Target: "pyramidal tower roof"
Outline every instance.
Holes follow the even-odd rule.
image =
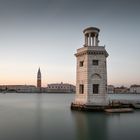
[[[40,67],[39,66],[38,73],[40,76],[41,74]]]
[[[40,72],[40,68],[39,66],[38,72]]]

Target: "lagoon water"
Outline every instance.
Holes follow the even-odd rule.
[[[140,110],[137,110],[132,113],[113,114],[89,112],[79,112],[70,110],[70,105],[74,98],[74,94],[24,94],[10,93],[8,94],[0,94],[0,140],[140,140]],[[140,95],[128,95],[108,95],[112,98],[117,98],[140,99]]]

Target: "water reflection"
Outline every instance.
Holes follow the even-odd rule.
[[[35,114],[36,118],[36,124],[35,122],[36,125],[35,129],[36,127],[36,139],[41,140],[42,140],[42,123],[43,119],[42,114],[43,116],[42,105],[43,104],[42,97],[43,99],[42,94],[38,94],[36,97],[36,116]]]
[[[103,113],[70,111],[70,104],[73,99],[74,95],[69,95],[61,94],[62,95],[51,94],[0,94],[0,140],[126,140],[140,140],[140,134],[139,132],[140,128],[140,111],[134,111],[134,113],[109,114]]]
[[[106,140],[108,139],[107,133],[106,120],[107,122],[105,114],[89,112],[82,112],[72,111],[73,116],[75,120],[77,136],[77,140]]]
[[[43,95],[38,95],[37,94],[35,104],[36,102],[35,113],[35,127],[36,131],[35,136],[36,134],[35,140],[59,140],[57,139],[64,140],[76,140],[75,135],[74,127],[72,117],[71,119],[71,114],[69,106],[69,102],[65,99],[66,95],[62,95],[60,98],[60,95],[45,95],[41,94]]]

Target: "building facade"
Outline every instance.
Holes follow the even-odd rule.
[[[0,91],[3,92],[12,92],[16,93],[14,92],[21,93],[33,93],[38,92],[38,88],[37,90],[36,86],[32,85],[1,85],[0,87]]]
[[[114,92],[115,87],[112,85],[108,85],[108,92],[109,94],[113,94]]]
[[[133,93],[140,93],[140,85],[131,85],[130,88],[130,92]]]
[[[98,28],[92,27],[88,27],[90,28],[86,28],[83,32],[85,37],[85,43],[83,47],[78,49],[77,48],[77,53],[75,55],[77,59],[77,63],[76,82],[76,91],[75,104],[88,104],[103,105],[107,104],[107,79],[107,68],[106,59],[108,56],[108,54],[104,46],[99,46],[99,41],[98,39],[100,30]]]
[[[119,94],[120,93],[129,93],[129,88],[122,86],[120,87],[115,87],[114,89],[114,93],[118,94],[117,93]]]
[[[61,93],[74,93],[75,91],[75,86],[67,83],[61,83],[63,82],[59,83],[48,84],[47,88],[47,92]]]

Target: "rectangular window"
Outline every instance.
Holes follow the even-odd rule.
[[[93,60],[92,63],[94,65],[98,65],[99,61],[98,63],[98,60]]]
[[[79,93],[82,94],[84,93],[84,86],[85,85],[81,84],[79,86]]]
[[[99,84],[93,84],[93,94],[98,94],[99,92]]]
[[[79,66],[82,67],[83,67],[84,61],[80,61]]]

